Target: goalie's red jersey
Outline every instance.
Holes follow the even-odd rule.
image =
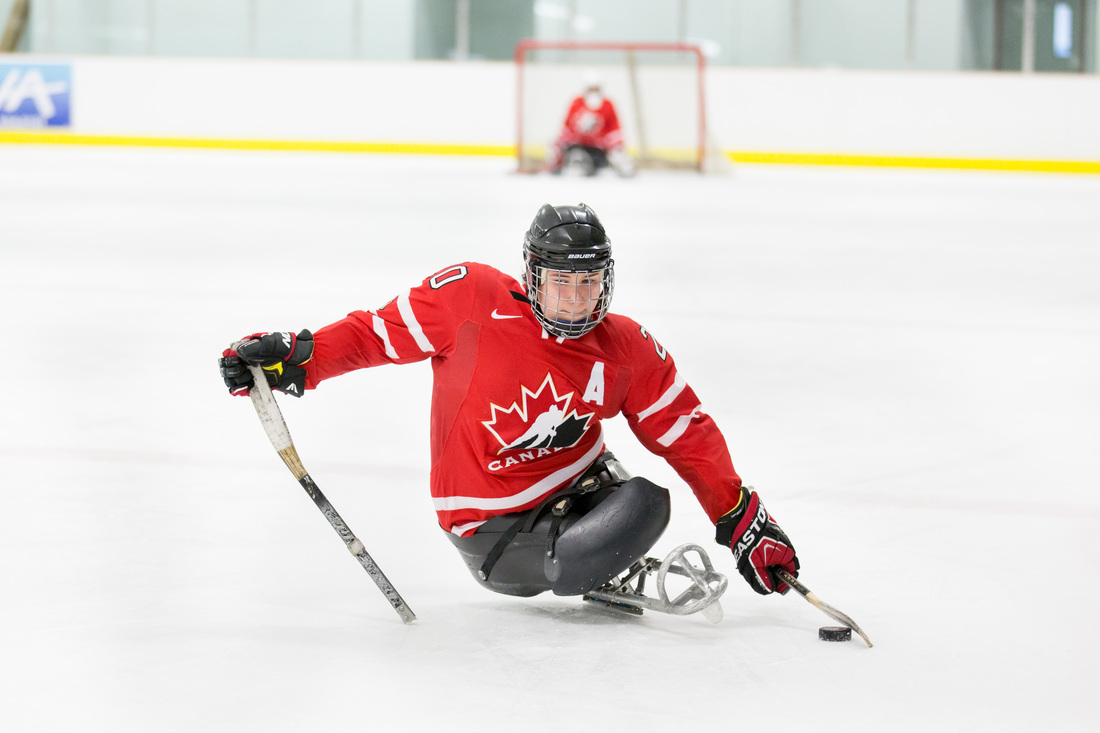
[[[623,144],[622,132],[618,116],[612,103],[607,99],[603,99],[599,107],[593,109],[588,106],[583,96],[574,99],[568,111],[558,142],[563,146],[578,145],[593,147],[606,151],[611,151]]]
[[[466,536],[491,517],[532,508],[547,495],[572,483],[605,449],[601,421],[622,413],[645,448],[666,459],[691,488],[713,522],[737,503],[740,484],[722,434],[677,371],[671,355],[632,319],[610,313],[593,331],[578,339],[551,338],[538,323],[519,281],[491,267],[471,262],[446,268],[377,310],[359,311],[316,331],[313,358],[305,364],[309,390],[324,380],[355,369],[432,359],[434,381],[431,414],[431,492],[441,527],[456,534]]]

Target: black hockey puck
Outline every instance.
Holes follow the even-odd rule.
[[[819,628],[819,639],[827,641],[851,641],[852,628],[838,626],[834,627],[827,626]]]

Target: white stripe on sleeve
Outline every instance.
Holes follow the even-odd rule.
[[[701,409],[701,404],[695,407],[691,413],[682,416],[677,419],[675,423],[657,442],[663,446],[668,447],[680,437],[687,429],[693,419],[698,416]]]
[[[485,497],[463,496],[438,497],[432,498],[436,511],[451,511],[461,509],[474,509],[490,511],[498,511],[514,509],[544,495],[552,489],[574,479],[586,470],[602,453],[604,444],[601,427],[601,434],[592,448],[579,460],[545,477],[531,486],[516,494],[504,497]]]
[[[390,342],[384,320],[375,313],[372,312],[373,318],[373,329],[378,336],[383,340],[387,356],[393,359],[397,359],[398,357]]]
[[[647,418],[661,409],[670,405],[686,386],[686,381],[677,373],[673,385],[654,403],[638,414],[638,418],[639,422]]]
[[[415,316],[409,298],[409,291],[407,291],[397,297],[397,304],[399,312],[415,341],[422,351],[429,353],[434,352],[435,348],[424,333],[422,328]]]

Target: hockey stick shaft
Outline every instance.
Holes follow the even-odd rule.
[[[778,577],[803,596],[806,600],[832,618],[854,630],[862,637],[869,647],[873,646],[872,642],[859,626],[850,617],[820,600],[815,594],[788,572],[780,568],[775,570]]]
[[[284,462],[345,544],[349,550],[375,583],[400,617],[407,624],[415,620],[416,616],[366,550],[364,546],[332,506],[305,469],[298,455],[279,407],[270,389],[266,388],[267,378],[259,366],[249,366],[256,384],[249,392],[258,416],[270,441]]]

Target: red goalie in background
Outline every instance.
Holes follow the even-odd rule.
[[[599,80],[591,79],[587,84],[584,93],[576,97],[571,103],[560,133],[554,144],[548,167],[552,173],[561,173],[564,169],[577,170],[588,176],[593,176],[601,169],[609,166],[621,176],[628,177],[635,173],[634,162],[625,148],[619,118],[613,103],[603,95]]]

